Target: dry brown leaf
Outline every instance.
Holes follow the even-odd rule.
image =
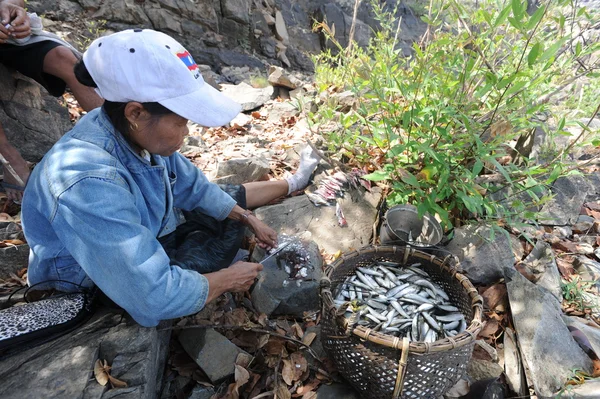
[[[302,341],[305,345],[310,346],[316,337],[318,335],[314,332],[308,332],[302,337]]]
[[[278,383],[276,388],[275,391],[275,398],[273,399],[291,399],[291,394],[288,389],[286,385],[281,383]]]
[[[111,384],[112,388],[125,388],[127,387],[127,383],[114,377],[109,374],[108,373],[108,378]]]
[[[281,374],[283,379],[286,384],[291,386],[293,384],[295,375],[294,365],[291,360],[285,359],[283,361],[283,366]]]
[[[488,320],[479,334],[480,337],[482,337],[487,340],[492,339],[495,337],[496,333],[500,327],[498,321],[494,320],[495,319],[491,319],[489,320]]]
[[[294,381],[299,380],[303,373],[307,371],[308,367],[308,364],[305,358],[301,352],[295,352],[290,355],[290,359],[293,364],[295,373],[294,374]]]
[[[287,351],[285,348],[285,343],[282,339],[274,337],[270,337],[270,338],[268,342],[264,347],[265,352],[266,351],[268,355],[277,355],[275,356],[282,355],[287,356]]]
[[[302,339],[304,333],[300,325],[297,322],[293,324],[292,329],[298,339]]]
[[[263,334],[258,337],[258,340],[257,349],[263,348],[268,342],[270,336],[267,334]]]
[[[111,367],[106,364],[106,361],[104,361],[104,365],[102,361],[103,360],[97,359],[94,366],[94,375],[98,383],[103,386],[106,386],[109,380],[109,376],[108,371]]]
[[[493,285],[486,289],[482,294],[483,299],[485,304],[489,309],[494,310],[497,306],[499,304],[505,301],[507,296],[507,292],[506,285],[502,283],[497,284]]]
[[[314,391],[320,384],[321,386],[321,381],[315,378],[312,379],[297,389],[296,394],[301,395],[303,395],[311,391]]]

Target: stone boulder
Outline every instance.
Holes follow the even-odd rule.
[[[446,249],[458,257],[461,265],[465,273],[473,283],[486,285],[491,284],[502,278],[504,267],[513,267],[516,260],[512,246],[512,242],[503,232],[495,231],[492,237],[492,227],[485,225],[468,225],[455,229],[454,237],[446,247]]]
[[[296,277],[296,272],[294,265],[290,265],[281,255],[285,254],[286,248],[278,255],[268,260],[263,263],[264,269],[251,291],[252,302],[256,310],[269,316],[285,315],[302,318],[305,311],[315,311],[320,309],[319,292],[319,286],[320,280],[323,275],[323,261],[317,245],[312,242],[297,244],[292,243],[287,247],[301,246],[308,258],[304,264],[302,277]],[[254,251],[252,260],[259,263],[264,257],[262,251]]]
[[[539,398],[551,398],[561,388],[574,369],[580,369],[588,373],[592,367],[591,359],[587,356],[573,338],[569,330],[562,319],[562,310],[559,303],[553,295],[530,282],[512,267],[505,267],[504,271],[510,306],[522,356],[531,374],[531,381]]]
[[[32,80],[14,71],[8,69],[0,64],[0,122],[10,143],[17,148],[26,161],[38,162],[59,138],[72,127],[67,109],[59,104],[58,100],[47,93],[44,88]]]
[[[581,206],[586,202],[587,195],[593,191],[593,187],[589,183],[585,177],[580,175],[571,175],[558,178],[552,185],[551,191],[554,196],[551,200],[542,207],[539,217],[540,217],[539,223],[543,225],[547,225],[551,226],[556,225],[572,225],[577,222],[579,215]]]
[[[242,111],[249,111],[260,107],[272,98],[275,89],[271,86],[263,88],[255,88],[244,82],[243,82],[238,85],[233,85],[225,84],[221,85],[222,89],[222,93],[242,105]]]
[[[157,398],[160,392],[165,362],[168,354],[168,344],[171,330],[160,330],[170,324],[165,322],[156,328],[141,327],[121,311],[102,309],[81,327],[61,337],[36,347],[22,351],[0,360],[0,397],[7,399],[36,398],[106,399],[111,398],[128,399]],[[109,385],[101,386],[94,378],[93,369],[97,359],[105,360],[112,366],[111,375],[127,383],[127,388],[111,389]]]
[[[211,179],[212,182],[220,184],[235,184],[239,185],[245,183],[261,180],[270,170],[269,164],[268,160],[263,157],[255,157],[251,158],[234,159],[218,163],[214,178]]]
[[[344,252],[360,248],[370,244],[373,231],[373,227],[377,214],[377,209],[382,193],[377,189],[373,189],[371,193],[360,189],[348,192],[344,198],[340,201],[348,226],[340,228],[335,212],[335,206],[325,207],[315,207],[306,196],[302,195],[286,199],[280,204],[262,207],[256,210],[256,215],[277,232],[283,234],[298,236],[315,241],[319,247],[329,253]]]

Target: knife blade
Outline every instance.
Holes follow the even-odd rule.
[[[291,244],[291,241],[289,241],[279,245],[273,252],[269,254],[260,261],[259,263],[262,264],[267,260],[271,258],[279,253],[290,244]]]

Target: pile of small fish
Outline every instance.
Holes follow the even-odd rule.
[[[361,169],[355,168],[349,173],[345,173],[341,171],[337,171],[332,175],[327,176],[318,182],[316,191],[307,191],[306,194],[311,202],[316,206],[332,206],[338,198],[343,198],[345,192],[352,188],[356,189],[362,185],[364,187],[368,190],[370,190],[370,182],[360,178],[367,173]]]
[[[417,263],[407,267],[402,267],[396,262],[376,261],[368,267],[358,267],[354,275],[349,277],[340,285],[338,293],[334,300],[339,314],[343,312],[350,326],[360,325],[372,328],[379,332],[400,337],[407,337],[412,341],[434,342],[448,336],[454,336],[467,329],[467,324],[464,316],[456,306],[452,305],[446,292],[438,285],[432,282],[428,273],[421,268],[421,264]]]

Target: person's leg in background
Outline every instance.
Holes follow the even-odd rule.
[[[85,86],[78,82],[74,74],[73,69],[78,60],[70,49],[64,46],[60,46],[54,48],[47,53],[44,59],[43,69],[44,73],[55,76],[63,80],[73,93],[74,96],[80,105],[85,111],[89,111],[102,105],[103,99],[97,94],[93,88]]]

